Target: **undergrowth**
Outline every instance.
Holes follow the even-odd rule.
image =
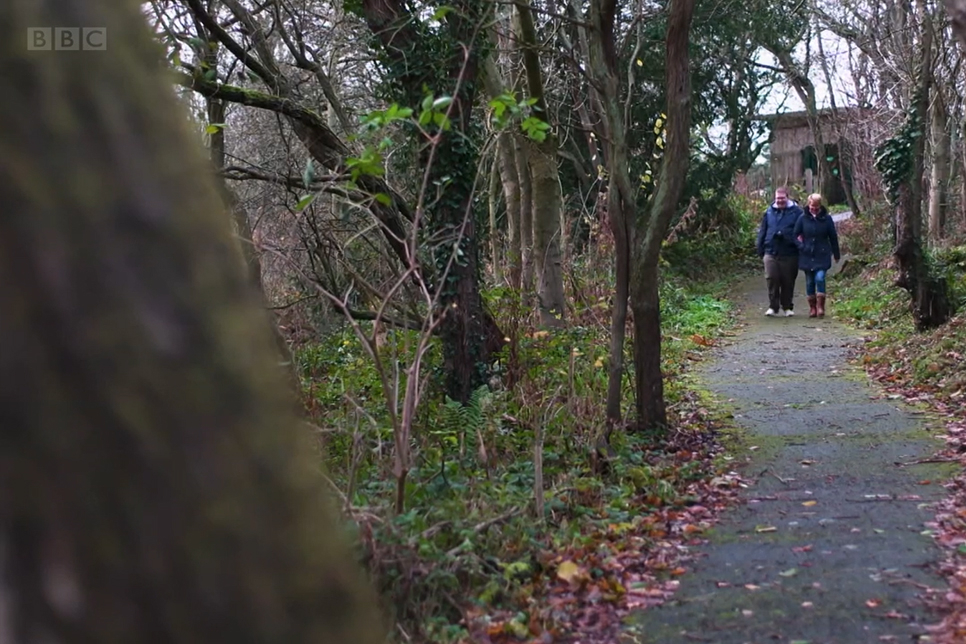
[[[503,285],[486,289],[485,300],[509,340],[490,385],[478,389],[466,406],[447,399],[435,384],[441,356],[435,345],[428,356],[429,391],[418,411],[412,437],[413,466],[405,483],[406,511],[394,514],[393,436],[378,373],[353,332],[348,327],[296,352],[308,409],[324,434],[327,473],[362,546],[362,556],[395,620],[398,641],[454,642],[467,640],[471,614],[504,614],[495,624],[511,636],[535,630],[537,581],[547,566],[547,554],[590,545],[617,526],[638,530],[650,515],[695,503],[694,485],[718,473],[715,469],[714,419],[687,378],[689,367],[732,323],[732,309],[725,297],[736,257],[747,256],[757,217],[742,211],[728,232],[683,238],[667,250],[661,286],[663,339],[661,350],[672,438],[658,445],[640,436],[616,431],[608,454],[602,454],[596,442],[604,423],[612,298],[611,247],[606,235],[598,233],[586,253],[567,264],[568,328],[551,332],[535,327],[533,302]],[[380,350],[386,364],[409,365],[416,337],[412,330],[389,330]],[[535,481],[542,476],[543,516],[535,516]],[[624,401],[631,402],[632,382],[624,377]],[[700,258],[702,280],[695,277],[696,258]],[[632,361],[628,342],[624,363]]]
[[[966,384],[966,370],[962,366],[962,355],[966,353],[966,316],[963,311],[966,304],[966,246],[950,246],[930,252],[930,260],[948,281],[953,301],[960,313],[944,325],[927,333],[916,333],[909,306],[909,294],[895,285],[896,273],[890,255],[890,240],[883,230],[875,231],[869,223],[856,222],[842,231],[845,243],[859,250],[854,260],[856,268],[845,272],[845,278],[835,278],[830,288],[836,316],[843,317],[856,326],[870,332],[860,359],[882,382],[912,386],[938,394],[959,392]]]

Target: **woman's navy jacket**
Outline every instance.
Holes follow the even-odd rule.
[[[799,249],[799,269],[808,271],[827,270],[831,267],[833,255],[837,261],[840,257],[839,243],[834,221],[823,206],[818,214],[813,216],[810,212],[805,212],[795,225],[793,234]]]

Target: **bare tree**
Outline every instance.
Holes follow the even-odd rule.
[[[666,427],[667,423],[660,358],[660,314],[658,264],[662,242],[680,199],[689,162],[691,95],[688,46],[694,0],[676,0],[669,5],[666,41],[667,142],[655,190],[644,209],[637,208],[637,187],[631,179],[627,138],[628,110],[632,100],[630,96],[622,97],[617,59],[616,23],[618,6],[614,0],[591,1],[586,39],[590,58],[587,72],[595,92],[594,106],[602,128],[608,180],[607,216],[615,242],[616,261],[614,306],[612,318],[607,413],[611,426],[621,419],[621,383],[623,376],[623,350],[629,298],[634,311],[634,352],[637,425],[646,430]],[[641,47],[641,37],[638,31],[637,42]]]

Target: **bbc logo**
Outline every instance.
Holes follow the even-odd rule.
[[[107,49],[107,31],[106,27],[70,28],[30,27],[27,31],[27,50],[42,51],[103,51]]]

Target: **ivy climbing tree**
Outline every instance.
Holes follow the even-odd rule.
[[[952,313],[952,304],[946,279],[933,270],[923,246],[922,233],[922,183],[924,168],[925,126],[929,108],[930,73],[928,63],[932,55],[932,29],[924,28],[922,33],[918,82],[901,128],[877,150],[876,166],[883,178],[887,196],[895,210],[895,245],[893,252],[898,264],[897,285],[909,291],[911,298],[911,307],[916,329],[922,331],[940,326],[948,320]],[[921,5],[922,16],[925,10]]]
[[[477,71],[485,52],[484,21],[491,5],[477,0],[461,0],[429,7],[436,10],[427,20],[412,12],[402,0],[362,0],[345,6],[363,17],[377,41],[392,100],[403,105],[436,105],[440,117],[431,119],[414,129],[419,161],[425,173],[416,210],[418,225],[425,227],[421,239],[430,240],[440,295],[438,304],[446,313],[440,326],[450,398],[466,403],[474,389],[486,379],[488,366],[504,337],[483,304],[480,292],[479,240],[471,207],[477,174],[478,149],[473,130],[472,108],[477,89]]]

